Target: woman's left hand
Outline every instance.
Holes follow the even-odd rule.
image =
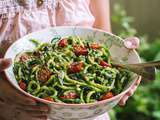
[[[137,81],[134,83],[129,91],[129,92],[126,93],[122,98],[119,103],[120,106],[124,106],[126,103],[126,102],[130,96],[134,95],[133,94],[136,90],[141,81],[141,77],[139,77]],[[126,48],[131,49],[135,49],[139,47],[139,44],[140,40],[136,37],[132,37],[125,39],[124,44]]]

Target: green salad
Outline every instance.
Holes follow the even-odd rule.
[[[13,70],[17,81],[21,89],[35,96],[46,100],[55,102],[76,104],[89,103],[95,102],[111,98],[121,92],[127,84],[131,78],[131,73],[123,69],[116,67],[112,66],[112,61],[109,50],[106,46],[101,44],[97,43],[90,39],[83,39],[78,36],[70,36],[62,38],[58,37],[53,38],[50,43],[42,43],[37,40],[32,39],[31,41],[36,45],[35,49],[32,51],[28,51],[18,54],[15,59],[14,64]]]

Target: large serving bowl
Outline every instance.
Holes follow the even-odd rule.
[[[35,48],[34,44],[29,40],[35,38],[36,39],[42,42],[50,42],[53,37],[58,36],[64,37],[66,36],[77,35],[83,38],[85,38],[94,39],[97,43],[104,44],[110,49],[111,56],[113,60],[120,62],[129,63],[139,63],[140,61],[139,57],[135,50],[130,50],[125,47],[123,43],[123,40],[119,37],[101,30],[88,28],[80,27],[69,27],[65,26],[67,27],[57,27],[45,29],[40,31],[29,34],[16,41],[15,43],[10,46],[6,53],[5,58],[12,58],[13,62],[15,58],[18,53],[25,51],[31,50]],[[51,109],[49,116],[50,119],[59,120],[74,120],[90,118],[93,119],[93,118],[106,112],[113,108],[120,100],[124,95],[124,94],[128,92],[130,88],[134,83],[139,76],[135,74],[132,76],[132,80],[129,83],[124,89],[124,91],[110,99],[105,100],[94,103],[84,104],[68,104],[52,102],[47,101],[33,96],[27,93],[21,89],[20,88],[15,78],[13,71],[13,64],[12,66],[5,70],[6,76],[7,74],[8,79],[14,87],[29,97],[31,97],[37,100],[38,101],[45,103],[49,105]]]

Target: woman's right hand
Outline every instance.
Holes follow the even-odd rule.
[[[16,89],[10,84],[5,75],[3,71],[4,70],[10,66],[11,62],[11,60],[9,59],[0,59],[0,118],[4,120],[44,120],[48,119],[46,117],[49,111],[49,109],[47,105],[41,104],[37,104],[33,99],[26,96],[22,93]]]

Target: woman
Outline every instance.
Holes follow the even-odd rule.
[[[97,28],[102,29],[108,32],[111,32],[110,20],[109,7],[109,0],[1,0],[0,3],[0,58],[1,56],[0,63],[0,69],[1,73],[0,74],[0,118],[3,120],[45,120],[49,110],[47,106],[42,104],[43,103],[38,103],[22,94],[18,91],[12,86],[10,84],[7,80],[4,74],[3,70],[7,68],[11,63],[10,59],[3,59],[3,55],[7,49],[14,41],[23,36],[34,31],[42,29],[47,27],[54,26],[70,25],[75,26],[84,26],[93,27]],[[137,47],[139,43],[137,38],[131,38],[126,40],[125,44],[128,48],[132,49]],[[131,96],[136,89],[137,86],[141,80],[137,80],[137,81],[130,91],[130,92],[125,95],[120,102],[121,105],[125,105],[125,103],[129,96]],[[96,118],[96,120],[108,120],[107,113]]]

